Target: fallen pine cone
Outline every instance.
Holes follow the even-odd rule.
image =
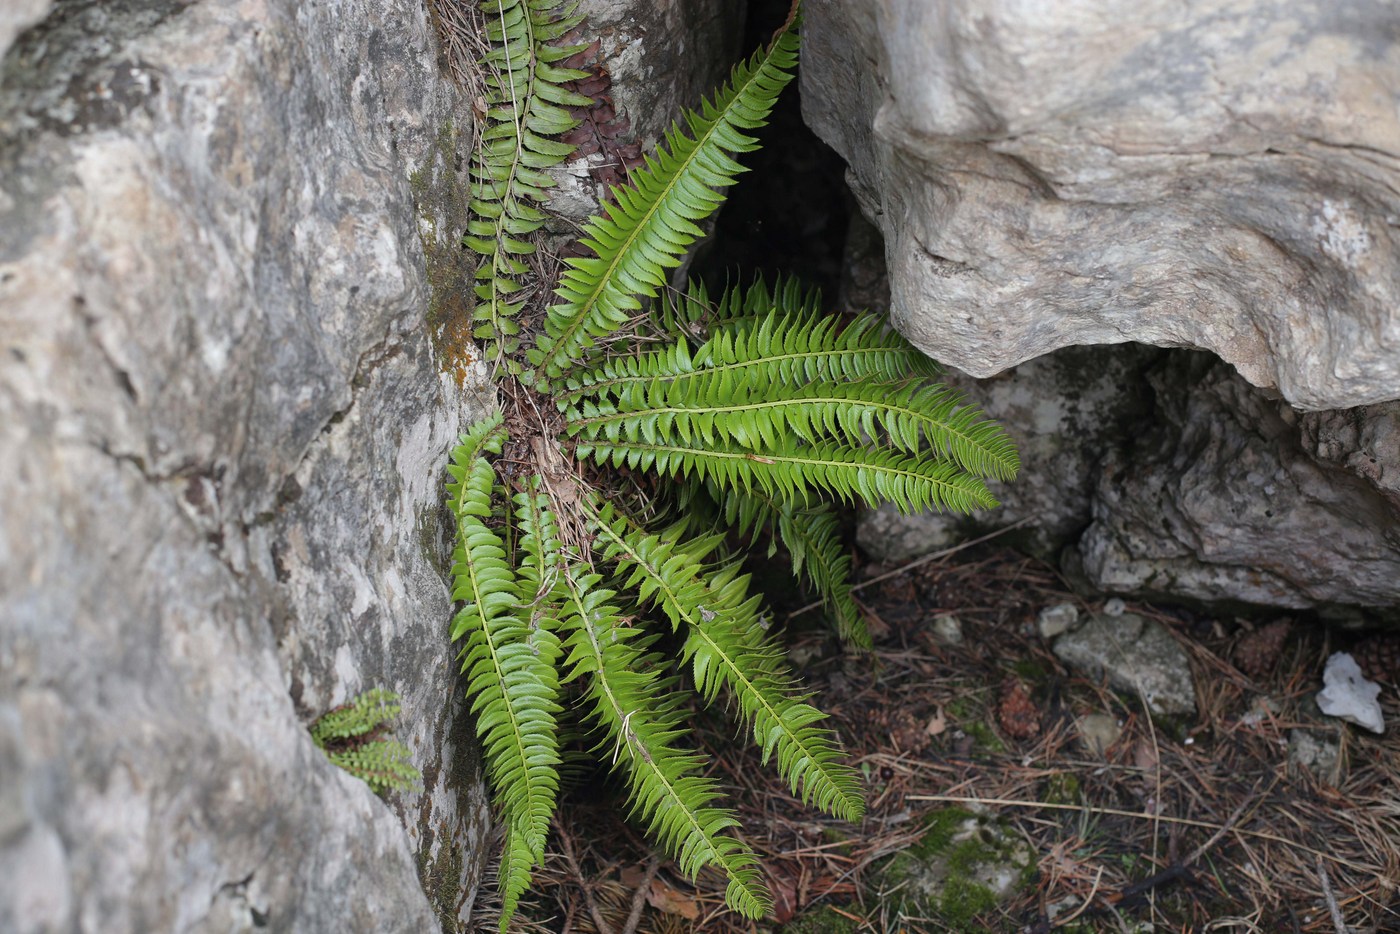
[[[1291,620],[1283,619],[1268,624],[1244,636],[1236,646],[1233,654],[1236,666],[1244,673],[1252,678],[1260,678],[1274,670],[1278,663],[1285,640],[1291,630]]]
[[[1351,653],[1357,664],[1367,679],[1378,682],[1396,683],[1400,681],[1400,635],[1392,634],[1383,634],[1368,637],[1356,645]]]
[[[1026,688],[1018,679],[1008,678],[1003,682],[997,711],[998,721],[1004,733],[1012,738],[1024,740],[1033,738],[1040,733],[1040,711],[1031,698]]]

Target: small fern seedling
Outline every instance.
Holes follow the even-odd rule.
[[[383,688],[374,688],[356,697],[349,703],[324,714],[309,727],[312,739],[332,763],[365,782],[377,793],[393,790],[409,790],[421,783],[421,772],[411,764],[411,751],[400,742],[383,736],[386,726],[400,711],[399,696]]]
[[[964,511],[996,505],[984,481],[1012,479],[1019,465],[1010,439],[960,396],[929,381],[936,372],[928,359],[872,315],[823,315],[819,297],[792,280],[732,289],[714,301],[697,285],[675,301],[656,299],[743,168],[734,157],[758,147],[755,137],[797,64],[796,15],[710,99],[669,130],[663,144],[582,230],[590,255],[570,258],[537,333],[521,331],[525,266],[549,181],[544,170],[569,148],[552,137],[574,125],[567,108],[581,102],[559,86],[579,73],[554,67],[568,52],[549,45],[579,23],[571,5],[549,0],[484,0],[493,48],[485,63],[495,74],[467,244],[479,254],[477,335],[495,343],[503,411],[471,427],[451,454],[447,501],[457,529],[451,592],[463,606],[453,621],[504,839],[499,876],[504,932],[543,854],[559,788],[560,730],[580,713],[601,740],[598,755],[620,773],[635,817],[690,876],[711,865],[727,874],[729,906],[755,919],[772,907],[758,862],[698,753],[688,747],[686,683],[708,704],[722,704],[743,722],[744,733],[803,801],[843,820],[858,820],[864,809],[860,776],[843,759],[839,742],[788,669],[725,527],[751,542],[782,542],[799,573],[821,594],[840,634],[860,646],[870,643],[852,593],[833,503]],[[610,479],[618,466],[662,481],[620,492]],[[648,343],[634,340],[640,311],[655,304]]]

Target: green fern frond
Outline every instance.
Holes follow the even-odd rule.
[[[585,504],[605,557],[618,563],[621,574],[630,575],[628,587],[659,607],[676,627],[684,627],[687,634],[682,656],[691,662],[697,686],[708,701],[713,702],[722,684],[732,690],[766,763],[776,748],[779,771],[803,799],[844,820],[856,820],[864,809],[857,773],[839,761],[840,750],[830,733],[812,726],[826,716],[793,694],[790,677],[783,672],[781,650],[758,637],[757,599],[736,598],[733,589],[712,589],[700,575],[714,542],[703,538],[694,547],[642,531],[609,505]]]
[[[551,657],[558,654],[557,637],[562,601],[559,579],[561,572],[561,547],[556,519],[549,506],[548,497],[540,491],[540,478],[536,476],[525,479],[527,489],[514,495],[516,526],[519,537],[516,547],[521,558],[517,570],[517,601],[520,606],[530,608],[529,626],[534,638],[552,642]]]
[[[367,783],[376,794],[389,790],[409,790],[421,781],[421,774],[411,761],[411,752],[402,743],[391,739],[375,738],[400,711],[398,694],[383,688],[374,688],[356,697],[349,703],[328,712],[317,719],[310,727],[311,738],[332,763]]]
[[[833,509],[825,503],[809,508],[800,508],[757,492],[718,488],[706,483],[705,490],[709,498],[719,504],[725,524],[757,544],[761,530],[770,533],[770,550],[780,539],[792,560],[792,573],[803,577],[822,599],[823,606],[842,640],[863,649],[869,649],[872,644],[864,619],[855,603],[850,582],[851,560],[841,542],[839,521]]]
[[[530,238],[547,216],[537,206],[555,183],[547,171],[572,153],[573,146],[552,138],[578,125],[565,106],[589,106],[592,100],[562,88],[561,83],[585,77],[587,73],[551,64],[577,50],[548,46],[582,20],[572,4],[518,0],[483,0],[490,51],[484,56],[487,114],[477,157],[472,167],[471,214],[464,243],[484,258],[476,273],[477,322],[472,335],[489,343],[488,358],[512,353],[517,345],[513,338],[519,328],[514,319],[524,304],[524,277],[529,269],[521,258],[536,251]]]
[[[555,663],[560,652],[555,634],[520,619],[520,587],[500,536],[483,521],[491,517],[495,474],[484,452],[498,453],[504,434],[496,417],[469,432],[454,454],[451,471],[456,483],[449,494],[459,533],[453,568],[453,599],[465,602],[453,622],[452,639],[464,639],[463,667],[497,802],[512,832],[520,836],[534,864],[542,863],[545,840],[558,790],[556,720],[558,685]],[[539,528],[529,527],[522,536],[527,542],[538,537]],[[509,873],[502,877],[508,885],[516,874]],[[505,898],[520,894],[507,888]]]
[[[948,462],[932,462],[877,449],[858,449],[829,444],[802,446],[781,438],[778,446],[761,454],[751,451],[662,438],[655,442],[594,439],[578,441],[576,454],[606,465],[654,471],[663,475],[693,476],[744,490],[756,490],[806,507],[829,493],[847,502],[861,502],[874,508],[887,501],[906,514],[927,509],[968,512],[981,508],[993,508],[998,504],[983,482]]]
[[[848,319],[816,315],[803,308],[793,309],[775,308],[760,317],[743,316],[722,322],[713,329],[711,338],[694,351],[684,339],[673,346],[646,354],[611,359],[570,379],[569,391],[559,394],[563,404],[573,403],[586,395],[618,397],[627,393],[630,387],[660,378],[677,381],[681,386],[702,379],[724,378],[734,385],[797,385],[815,382],[893,381],[936,375],[936,365],[874,315],[861,314]]]
[[[327,750],[327,757],[332,763],[364,781],[377,793],[392,790],[408,790],[414,788],[421,780],[421,773],[412,764],[410,750],[400,742],[393,740],[377,740],[343,750]]]
[[[1014,471],[1014,464],[997,449],[1006,440],[995,422],[977,421],[977,411],[966,406],[959,395],[941,386],[926,386],[913,382],[812,383],[790,387],[779,384],[735,385],[729,373],[701,371],[691,380],[659,379],[630,386],[615,403],[595,404],[589,401],[567,411],[570,436],[651,441],[661,437],[697,438],[707,444],[730,443],[756,452],[773,447],[781,436],[791,433],[810,443],[831,439],[855,447],[874,439],[906,453],[919,453],[926,436],[937,453],[948,456],[973,473]]]
[[[778,533],[793,560],[793,573],[802,575],[816,591],[842,639],[859,648],[869,649],[873,644],[864,619],[855,603],[850,582],[851,558],[842,545],[839,522],[834,511],[827,504],[811,509],[798,509],[783,503],[778,516]]]
[[[504,830],[503,846],[498,872],[497,885],[502,895],[501,916],[499,922],[499,931],[504,934],[509,930],[510,922],[518,907],[520,897],[528,889],[533,869],[537,862],[529,845],[516,827],[509,823]]]
[[[726,832],[739,824],[730,811],[713,805],[722,795],[715,783],[702,775],[703,758],[680,749],[673,740],[686,732],[677,702],[660,692],[656,667],[646,663],[640,630],[621,625],[621,612],[610,602],[615,593],[601,587],[598,574],[569,571],[564,574],[569,679],[586,676],[592,712],[612,741],[612,761],[625,767],[633,815],[642,820],[651,834],[673,855],[683,873],[693,878],[704,866],[713,864],[725,872],[729,880],[725,899],[732,908],[753,919],[765,915],[772,905],[754,855],[744,843]]]
[[[766,315],[777,307],[793,313],[817,317],[821,309],[821,291],[794,276],[778,275],[771,287],[765,277],[757,274],[748,286],[726,288],[717,301],[712,301],[704,282],[690,279],[683,293],[663,292],[655,314],[659,329],[664,334],[708,335],[701,325]]]
[[[541,388],[575,367],[586,349],[624,325],[666,282],[666,271],[679,266],[689,245],[704,234],[698,225],[723,202],[723,189],[733,184],[744,168],[729,155],[757,149],[757,139],[746,133],[763,125],[796,64],[797,36],[790,26],[774,39],[767,49],[736,69],[729,83],[697,112],[688,111],[685,116],[689,137],[676,124],[667,132],[665,146],[632,176],[632,184],[615,190],[616,201],[586,225],[581,243],[595,252],[593,257],[569,258],[557,292],[560,302],[549,309],[544,334],[528,355]]]
[[[397,716],[401,708],[397,694],[384,688],[375,687],[357,696],[350,703],[327,712],[317,719],[310,728],[311,737],[318,747],[325,748],[330,741],[366,735]]]

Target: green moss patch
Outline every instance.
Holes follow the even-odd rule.
[[[986,915],[1030,881],[1034,866],[1031,851],[1024,842],[1010,834],[996,819],[957,808],[944,808],[925,817],[925,832],[917,844],[894,856],[878,870],[879,896],[898,903],[901,913],[936,918],[952,932],[988,931]]]

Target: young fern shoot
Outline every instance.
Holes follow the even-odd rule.
[[[459,536],[452,567],[453,597],[463,604],[453,623],[505,840],[500,873],[504,932],[543,854],[559,790],[560,725],[579,712],[604,739],[598,753],[621,775],[634,815],[688,876],[712,865],[727,874],[729,906],[754,919],[771,909],[759,865],[698,754],[687,747],[685,677],[707,704],[724,699],[767,764],[771,761],[800,799],[842,820],[858,820],[864,809],[860,775],[843,760],[839,741],[801,690],[764,623],[739,552],[715,524],[729,525],[741,539],[781,541],[828,608],[842,637],[868,646],[831,502],[967,510],[995,505],[985,480],[1010,480],[1019,463],[1007,436],[956,394],[928,382],[935,372],[929,360],[872,316],[827,317],[817,296],[789,280],[732,289],[712,304],[701,287],[657,306],[655,320],[669,337],[662,349],[640,352],[617,335],[659,292],[743,168],[734,157],[750,150],[797,61],[796,13],[766,47],[735,69],[728,83],[666,134],[664,144],[584,229],[582,242],[594,255],[570,258],[539,333],[522,333],[526,266],[552,166],[569,148],[552,137],[572,126],[577,96],[560,85],[581,74],[555,66],[569,51],[549,45],[579,23],[570,5],[548,0],[483,0],[490,25],[492,89],[482,160],[473,178],[473,222],[466,243],[480,255],[476,335],[494,343],[505,410],[468,430],[452,454],[447,500]],[[609,466],[654,474],[666,481],[624,496],[611,492]],[[662,657],[663,635],[680,646],[678,658]]]

